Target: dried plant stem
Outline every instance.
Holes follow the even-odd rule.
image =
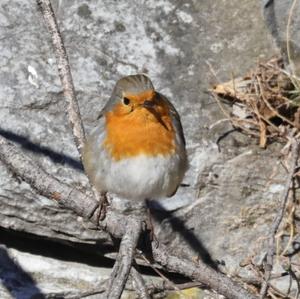
[[[261,80],[257,75],[256,77],[257,81],[259,85],[261,97],[264,102],[269,109],[277,116],[287,123],[294,127],[294,123],[292,122],[288,119],[278,112],[278,110],[274,109],[267,99],[263,93],[263,90]]]
[[[292,71],[293,77],[297,78],[296,73],[295,75],[295,70],[292,63],[291,46],[291,26],[293,15],[297,1],[298,0],[293,0],[292,4],[289,11],[287,24],[286,31],[286,41],[287,55],[288,61],[292,69]],[[299,83],[297,80],[294,80],[298,82],[295,82],[298,89],[300,88]]]
[[[292,139],[291,159],[291,163],[289,172],[281,198],[281,205],[279,210],[274,220],[271,228],[269,234],[268,250],[267,251],[265,269],[265,274],[264,281],[261,288],[260,295],[261,299],[265,298],[268,290],[268,283],[270,279],[273,266],[273,261],[275,253],[275,237],[279,227],[284,215],[289,193],[290,189],[293,179],[297,163],[299,152],[299,141],[295,139]]]
[[[253,121],[245,119],[237,119],[231,116],[230,115],[225,109],[221,103],[221,102],[216,93],[212,92],[212,94],[218,105],[225,116],[230,121],[231,121],[234,127],[239,128],[242,130],[243,130],[252,136],[258,137],[261,136],[257,133],[252,131],[244,126],[240,125],[240,123],[244,123],[253,125],[254,126],[258,126],[258,124]]]

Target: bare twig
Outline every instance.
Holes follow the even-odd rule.
[[[44,295],[45,299],[58,299],[62,298],[67,299],[80,299],[92,296],[93,295],[103,294],[106,290],[106,286],[104,285],[108,282],[106,281],[105,281],[96,289],[94,289],[83,292],[76,292],[78,293],[72,292],[64,292],[48,293]]]
[[[169,271],[181,274],[193,280],[201,282],[209,288],[215,290],[219,294],[221,294],[228,298],[233,299],[253,299],[258,297],[251,294],[244,289],[230,278],[217,271],[213,269],[203,262],[204,261],[199,260],[197,264],[188,260],[184,258],[180,258],[176,256],[169,254],[167,247],[160,243],[157,248],[153,242],[152,250],[155,261],[162,265],[166,269]]]
[[[170,286],[172,290],[179,291],[181,290],[171,281],[160,271],[153,265],[151,263],[147,257],[146,259],[146,257],[142,252],[138,252],[139,256],[145,261],[148,266],[152,268],[155,273],[164,280],[165,284]]]
[[[284,215],[289,193],[290,188],[294,175],[297,164],[298,157],[299,153],[299,143],[296,139],[292,139],[292,155],[290,168],[289,172],[282,195],[281,200],[281,205],[279,211],[276,216],[274,220],[271,228],[269,233],[268,252],[267,250],[265,269],[265,274],[264,281],[261,288],[260,295],[262,299],[266,296],[268,289],[268,282],[271,276],[271,272],[273,267],[273,260],[275,252],[275,236],[277,232]]]
[[[288,61],[292,69],[292,73],[296,78],[295,69],[292,63],[293,63],[291,53],[291,26],[293,14],[295,10],[295,5],[296,7],[297,0],[293,0],[292,4],[289,11],[287,24],[286,31],[286,41],[287,55]],[[299,88],[299,84],[295,85]]]
[[[295,218],[294,220],[295,212],[296,208],[295,205],[293,205],[287,219],[287,222],[290,228],[289,240],[288,240],[287,244],[283,250],[280,254],[282,256],[284,256],[290,247],[293,241],[295,234]]]
[[[293,271],[291,263],[290,265],[289,263],[287,271],[289,272],[291,279],[293,279],[295,282],[297,286],[297,289],[296,296],[293,298],[298,299],[299,297],[300,287],[300,283],[299,279],[294,271]]]
[[[56,200],[60,204],[72,210],[79,215],[83,216],[85,218],[90,218],[98,205],[94,199],[75,188],[60,182],[55,178],[51,176],[39,165],[28,157],[15,146],[6,141],[4,137],[0,136],[0,159],[13,173],[18,175],[23,180],[29,184],[42,195],[48,198]],[[84,200],[84,206],[82,203]]]
[[[157,291],[155,292],[170,290],[179,292],[182,290],[189,288],[196,287],[200,287],[204,288],[205,286],[203,283],[199,282],[189,282],[180,284],[176,284],[174,283],[169,279],[149,261],[149,259],[140,251],[138,251],[138,256],[143,259],[148,266],[152,268],[153,271],[157,273],[158,276],[162,278],[162,285],[157,285],[150,288],[148,287],[149,290],[152,289],[152,292]]]
[[[106,297],[110,299],[116,299],[120,298],[130,272],[136,248],[140,235],[142,231],[142,224],[143,220],[140,218],[131,216],[127,218],[125,234],[123,235],[118,254],[111,276],[110,282],[106,293]]]
[[[74,86],[67,54],[63,42],[60,31],[57,24],[54,12],[52,8],[50,0],[37,0],[37,2],[40,7],[46,24],[51,35],[54,50],[57,62],[57,65],[59,74],[63,89],[64,96],[68,106],[67,108],[69,121],[71,125],[73,132],[75,143],[80,154],[85,141],[85,134],[81,119],[80,114],[78,103],[76,98]]]
[[[141,274],[136,270],[134,266],[131,269],[130,275],[132,278],[133,282],[133,286],[137,293],[140,299],[149,299],[151,298],[148,291],[147,287],[143,278]]]
[[[40,165],[25,155],[22,151],[12,144],[6,141],[4,137],[0,136],[0,160],[16,175],[26,182],[40,194],[57,202],[62,206],[73,211],[78,215],[92,222],[96,225],[99,225],[99,229],[105,230],[116,238],[120,238],[124,235],[126,227],[123,225],[126,221],[127,216],[121,215],[114,211],[108,209],[105,220],[98,222],[97,212],[99,208],[99,204],[92,196],[65,183],[61,182],[47,173]]]
[[[174,291],[174,286],[163,280],[155,282],[151,282],[145,283],[144,279],[140,273],[136,270],[136,266],[132,266],[130,273],[132,280],[132,286],[127,285],[125,290],[131,291],[135,291],[140,299],[148,299],[152,298],[153,294],[165,293],[167,291]],[[91,296],[92,295],[102,294],[106,292],[108,280],[104,280],[97,288],[86,291],[80,292],[60,292],[46,293],[45,296],[46,299],[58,299],[62,298],[67,299],[79,299]],[[200,287],[204,287],[203,283],[197,282],[187,282],[185,283],[176,284],[176,289],[177,291],[193,288]],[[257,284],[260,284],[260,282],[257,278]]]

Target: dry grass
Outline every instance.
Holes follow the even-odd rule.
[[[224,113],[231,121],[234,127],[237,127],[249,134],[259,137],[259,143],[261,147],[266,147],[269,140],[273,140],[277,138],[283,138],[285,134],[286,129],[290,127],[300,129],[300,100],[299,91],[295,83],[295,78],[292,79],[283,68],[282,58],[274,58],[265,63],[258,63],[257,67],[251,71],[242,78],[237,78],[225,83],[219,84],[213,87],[212,92],[219,105]],[[231,113],[227,112],[223,104],[224,100],[232,104],[233,108]]]

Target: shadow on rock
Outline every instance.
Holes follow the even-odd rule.
[[[54,163],[58,164],[67,165],[74,169],[78,171],[83,171],[83,167],[80,161],[73,158],[67,155],[63,154],[60,153],[47,147],[36,144],[32,142],[26,137],[17,134],[11,131],[5,130],[0,128],[0,135],[4,137],[9,140],[19,144],[25,149],[32,152],[37,154],[46,156],[50,158]]]
[[[173,232],[179,233],[185,240],[188,245],[198,254],[202,261],[214,269],[218,271],[218,263],[212,259],[210,254],[201,241],[191,230],[187,228],[183,220],[173,215],[172,211],[167,211],[164,207],[157,202],[155,204],[155,209],[151,208],[151,204],[147,203],[147,204],[151,211],[151,215],[154,219],[160,223],[164,220],[167,220],[171,224]]]
[[[41,299],[46,298],[45,296],[37,286],[33,278],[18,265],[9,255],[5,246],[0,246],[0,280],[2,284],[8,291],[13,298],[18,299],[33,298],[37,299]]]

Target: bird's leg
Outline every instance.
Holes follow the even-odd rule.
[[[109,204],[107,197],[107,192],[104,192],[100,194],[99,207],[99,212],[97,220],[97,222],[98,224],[100,220],[101,221],[105,219],[107,210],[107,207]]]
[[[152,220],[151,211],[149,205],[149,201],[150,200],[146,199],[147,211],[147,216],[146,223],[147,229],[149,232],[150,240],[151,242],[154,241],[156,245],[155,244],[156,248],[159,246],[159,242],[155,234],[154,230],[154,226]]]
[[[91,226],[91,222],[90,221],[88,225],[86,225],[83,223],[84,227],[90,229],[94,230],[98,230],[99,228],[99,222],[104,220],[106,216],[107,208],[107,207],[109,204],[109,202],[107,198],[107,192],[98,192],[93,185],[92,188],[96,201],[95,207],[94,208],[91,213],[88,217],[90,219],[96,217],[96,227],[95,225]]]
[[[107,192],[101,192],[101,193],[96,190],[95,187],[92,187],[95,195],[98,202],[97,211],[98,209],[97,218],[97,223],[104,220],[106,216],[107,208],[107,207],[109,204],[107,197]]]

